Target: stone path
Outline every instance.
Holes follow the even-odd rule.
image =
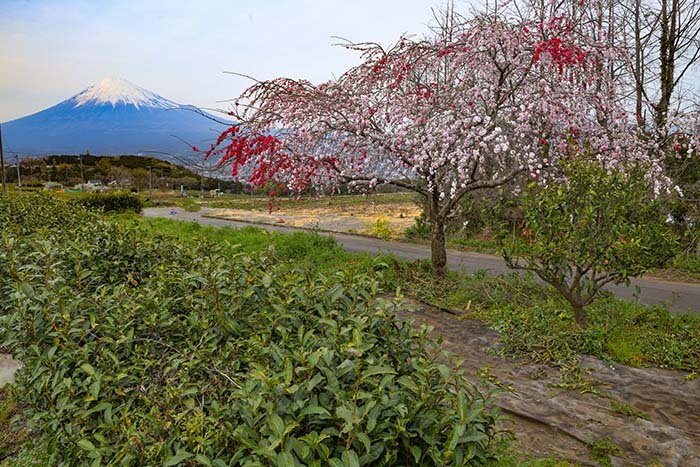
[[[445,348],[464,361],[465,375],[475,383],[512,388],[512,392],[504,392],[497,396],[497,403],[512,420],[503,425],[516,434],[515,445],[536,456],[555,455],[584,464],[592,464],[590,449],[598,441],[606,438],[624,449],[624,456],[613,460],[613,465],[656,465],[686,467],[700,467],[700,378],[686,380],[685,373],[654,368],[634,368],[621,365],[611,365],[592,357],[582,357],[581,366],[591,372],[585,377],[593,381],[600,395],[555,388],[561,381],[561,371],[548,366],[504,359],[495,355],[499,337],[497,332],[474,320],[457,318],[413,302],[413,312],[403,312],[402,316],[432,326],[435,333],[444,336]],[[610,407],[613,401],[627,404],[648,415],[648,420],[623,415]]]
[[[19,363],[12,359],[10,355],[0,353],[0,387],[2,387],[6,384],[12,382],[14,373],[19,367]]]

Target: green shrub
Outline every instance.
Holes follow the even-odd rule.
[[[92,193],[79,197],[75,202],[80,205],[93,210],[99,210],[110,213],[120,213],[130,211],[140,213],[144,206],[142,199],[133,193],[125,192],[103,192],[101,193]]]
[[[4,231],[12,230],[16,235],[23,236],[44,229],[56,231],[70,231],[97,220],[97,215],[89,212],[83,207],[74,205],[49,193],[37,192],[29,194],[16,194],[4,196],[0,200],[0,228]]]
[[[431,235],[431,230],[430,223],[427,221],[425,213],[421,213],[418,217],[415,218],[415,224],[407,228],[405,232],[406,237],[416,239],[429,239]]]
[[[377,297],[378,283],[373,276],[301,274],[286,263],[224,250],[205,242],[190,244],[144,235],[137,227],[101,220],[71,231],[40,231],[21,237],[3,231],[0,235],[0,298],[8,305],[0,322],[0,342],[12,349],[23,365],[16,375],[18,402],[26,406],[23,415],[38,437],[36,441],[55,457],[51,462],[68,464],[174,465],[182,462],[211,465],[480,465],[494,458],[496,416],[487,399],[444,363],[427,330],[397,318],[392,305]]]
[[[388,220],[384,218],[379,218],[372,222],[367,223],[367,232],[368,234],[385,240],[389,240],[393,237],[395,233]]]
[[[606,283],[629,283],[629,279],[656,267],[661,267],[674,255],[677,244],[675,235],[667,224],[660,200],[654,198],[643,167],[628,167],[624,170],[609,170],[582,157],[562,164],[561,169],[565,182],[543,185],[534,183],[529,186],[520,203],[524,218],[521,231],[516,235],[510,227],[500,229],[500,239],[504,258],[510,267],[532,271],[544,281],[555,287],[570,304],[578,325],[585,325],[586,319],[583,308],[593,302]]]

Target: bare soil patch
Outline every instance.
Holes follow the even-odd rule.
[[[392,232],[394,236],[400,236],[409,227],[415,224],[415,218],[421,214],[421,210],[415,203],[409,202],[385,203],[376,203],[369,201],[362,204],[335,205],[330,202],[328,206],[280,208],[271,211],[260,209],[256,210],[215,208],[207,210],[206,216],[226,219],[268,224],[281,224],[296,227],[321,230],[342,233],[350,233],[373,234],[373,226],[378,220],[385,221],[387,226]]]
[[[432,309],[418,302],[408,302],[415,311],[402,313],[434,328],[435,333],[443,336],[446,349],[464,361],[465,375],[484,388],[500,387],[506,390],[496,396],[497,403],[511,419],[502,425],[514,433],[517,447],[536,456],[554,455],[586,465],[597,465],[591,457],[591,447],[607,439],[622,448],[624,455],[612,459],[612,465],[700,466],[700,379],[687,380],[682,372],[650,368],[635,368],[609,363],[590,357],[582,357],[581,365],[600,394],[584,393],[555,387],[562,382],[560,371],[552,367],[508,360],[495,355],[499,345],[499,334],[478,321],[455,317]],[[613,408],[614,403],[627,405],[644,414],[648,419],[623,414]]]

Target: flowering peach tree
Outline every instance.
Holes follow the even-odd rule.
[[[444,275],[446,263],[445,224],[463,198],[476,190],[493,189],[507,184],[523,173],[543,182],[556,162],[584,149],[605,165],[632,159],[649,159],[649,149],[636,135],[617,98],[615,85],[605,71],[610,63],[619,59],[618,52],[601,46],[586,35],[585,29],[563,14],[545,19],[514,19],[504,13],[491,12],[453,23],[426,39],[403,38],[388,49],[372,43],[345,44],[361,55],[361,63],[335,80],[319,84],[286,78],[257,82],[240,96],[231,113],[240,123],[225,130],[205,154],[231,167],[234,177],[244,167],[250,183],[259,184],[275,179],[293,190],[349,184],[372,188],[383,183],[413,191],[423,196],[432,233],[432,263],[437,276]],[[653,162],[650,171],[662,170]]]

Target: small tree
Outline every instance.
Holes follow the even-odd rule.
[[[532,271],[543,281],[554,286],[571,305],[578,326],[586,326],[584,307],[592,303],[607,283],[629,283],[630,278],[638,276],[651,268],[662,266],[674,253],[676,238],[667,224],[660,200],[654,197],[653,189],[644,169],[640,166],[612,169],[606,168],[596,161],[578,158],[560,164],[561,179],[556,183],[529,185],[520,203],[524,218],[522,230],[518,236],[509,228],[500,228],[500,239],[504,258],[511,268]]]

